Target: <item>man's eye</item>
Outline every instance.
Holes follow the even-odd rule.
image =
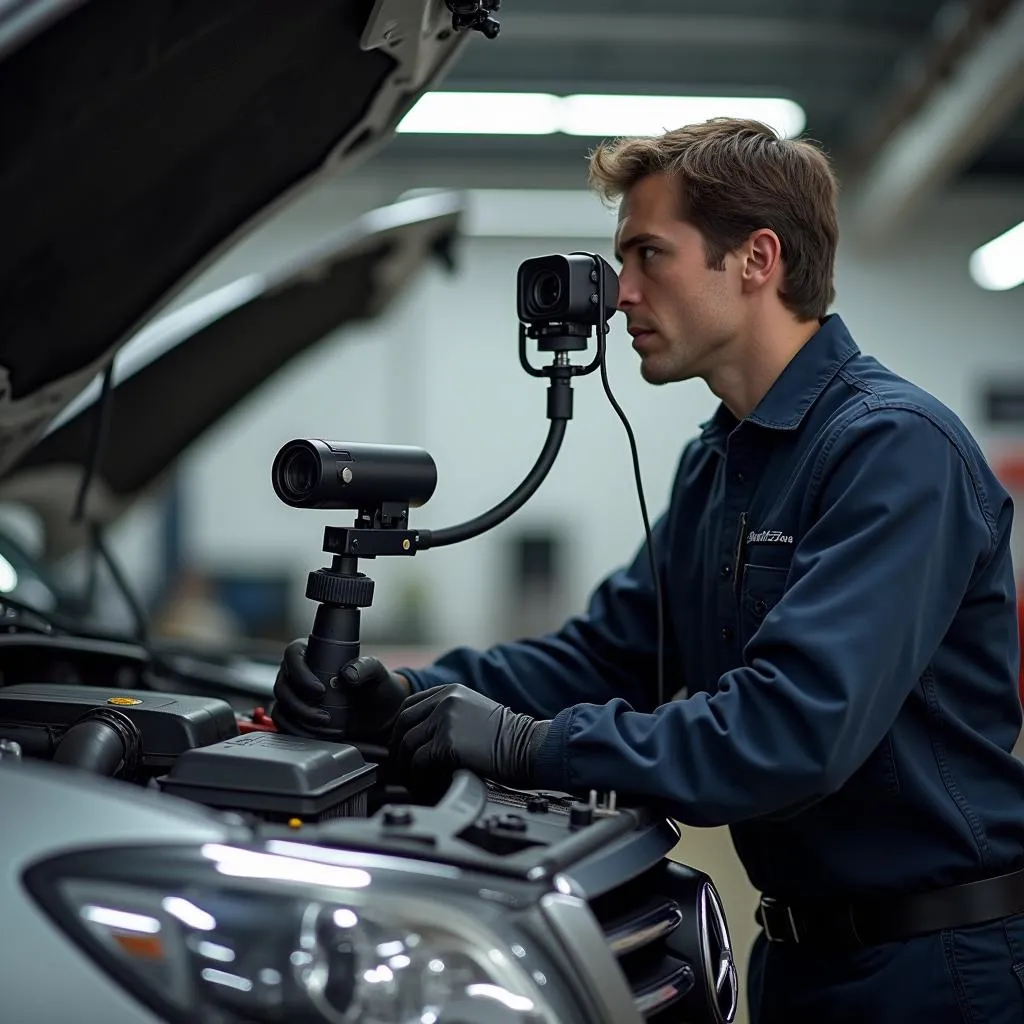
[[[646,261],[659,251],[653,246],[642,246],[638,251],[642,261]]]

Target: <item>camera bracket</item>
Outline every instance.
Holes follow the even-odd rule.
[[[500,24],[492,15],[500,9],[501,0],[446,0],[446,4],[452,15],[452,25],[455,32],[467,29],[479,32],[489,39],[496,39],[500,32]]]

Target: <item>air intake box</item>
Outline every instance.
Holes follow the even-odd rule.
[[[165,793],[218,809],[252,813],[267,821],[286,822],[294,818],[312,823],[338,817],[366,816],[369,790],[376,781],[377,766],[366,762],[354,746],[268,732],[256,731],[184,753],[167,774],[156,781]]]
[[[220,699],[141,691],[54,684],[22,684],[0,688],[0,735],[7,733],[27,745],[25,749],[37,756],[48,756],[65,731],[86,712],[95,708],[114,708],[134,721],[141,733],[143,745],[142,764],[152,773],[163,771],[183,753],[195,747],[213,744],[239,733],[234,712],[228,703]]]

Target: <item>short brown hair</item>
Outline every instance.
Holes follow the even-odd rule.
[[[754,120],[716,118],[649,138],[629,138],[603,143],[590,155],[589,178],[591,187],[607,201],[622,197],[635,183],[652,174],[665,172],[680,181],[683,192],[682,216],[699,230],[705,239],[709,267],[723,267],[725,254],[734,250],[756,229],[771,228],[780,238],[786,278],[779,294],[785,305],[804,321],[823,317],[835,298],[834,277],[835,254],[838,243],[837,182],[827,155],[811,141],[783,139],[770,127]]]

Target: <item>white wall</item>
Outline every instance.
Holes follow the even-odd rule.
[[[288,509],[275,498],[269,482],[269,465],[280,443],[298,435],[410,443],[428,448],[438,464],[439,488],[427,506],[414,512],[414,524],[434,529],[471,517],[501,499],[527,473],[546,435],[545,382],[528,377],[517,365],[514,273],[521,260],[545,253],[595,246],[610,259],[610,240],[474,238],[464,241],[456,277],[431,267],[382,321],[340,332],[272,381],[189,455],[183,468],[187,494],[187,544],[194,560],[213,566],[288,565],[294,573],[296,612],[313,611],[301,594],[307,571],[327,562],[320,550],[322,525],[346,520]],[[868,256],[844,247],[839,258],[837,307],[863,347],[933,392],[978,428],[975,390],[985,378],[1024,372],[1024,287],[1001,295],[982,292],[967,276],[967,257],[974,247],[1018,220],[1024,211],[1022,196],[989,192],[944,199],[926,212],[912,230],[885,251]],[[576,382],[576,412],[554,470],[535,498],[506,525],[467,544],[364,566],[379,581],[372,616],[385,616],[402,580],[413,575],[430,589],[440,643],[485,642],[501,634],[494,582],[503,538],[526,523],[571,523],[571,596],[578,605],[599,577],[632,555],[642,535],[627,440],[594,374]],[[640,380],[621,318],[617,316],[610,341],[609,374],[617,398],[634,424],[652,517],[663,505],[679,450],[716,403],[699,382],[654,389]],[[444,176],[422,179],[384,174],[323,187],[263,229],[190,288],[182,300],[305,245],[316,235],[413,185],[444,183]]]

